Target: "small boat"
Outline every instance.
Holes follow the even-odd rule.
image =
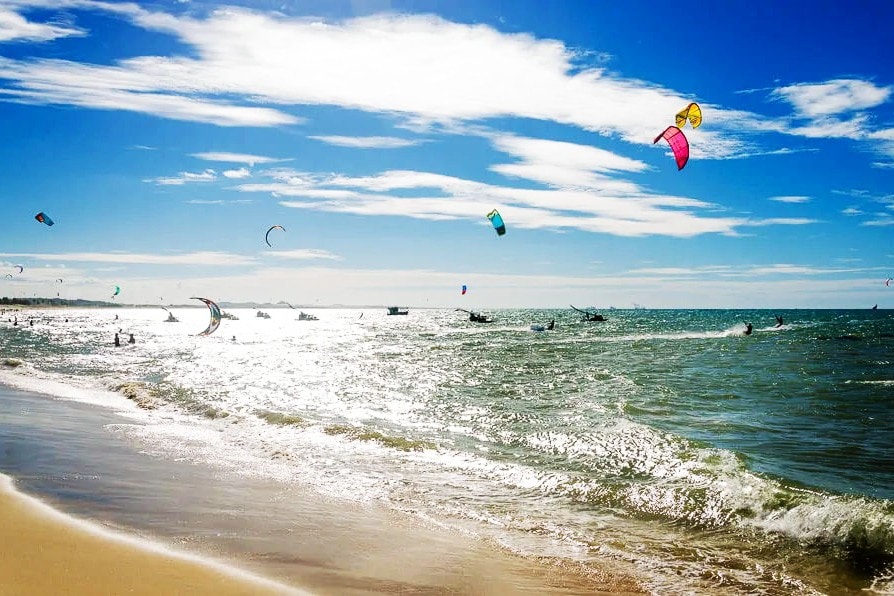
[[[493,323],[494,319],[490,316],[475,312],[464,309],[457,308],[456,311],[466,312],[469,316],[469,321],[479,323]]]
[[[469,315],[469,319],[471,322],[482,323],[493,323],[494,319],[492,317],[480,313],[470,312]]]
[[[602,315],[598,313],[594,312],[590,312],[590,310],[579,309],[571,305],[571,308],[576,311],[583,314],[582,321],[585,322],[605,322],[607,319]]]
[[[232,314],[225,311],[224,311],[222,312],[221,313],[221,318],[224,319],[235,320],[239,320],[238,317]]]
[[[388,307],[387,312],[388,315],[408,315],[408,308],[402,308],[395,306],[391,306],[393,307]]]
[[[270,315],[264,312],[259,310],[258,312],[257,310],[256,316],[257,318],[270,319]]]
[[[302,311],[301,311],[297,320],[300,321],[315,321],[319,320],[315,315],[306,313]]]

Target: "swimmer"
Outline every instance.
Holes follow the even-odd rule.
[[[750,323],[746,323],[746,328],[744,334],[747,335],[751,335],[752,333],[753,327],[751,323],[749,322]]]

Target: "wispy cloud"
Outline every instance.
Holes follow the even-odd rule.
[[[360,148],[372,148],[383,149],[402,148],[420,144],[423,141],[395,137],[381,136],[352,137],[350,136],[310,136],[309,138],[333,145],[345,147]]]
[[[183,185],[189,183],[203,183],[212,182],[217,179],[217,175],[215,171],[211,169],[207,169],[202,172],[197,173],[189,172],[181,172],[178,176],[172,177],[162,177],[144,180],[144,182],[151,182],[160,185]]]
[[[556,40],[539,39],[527,34],[506,34],[488,26],[454,23],[436,16],[384,14],[327,22],[231,7],[218,9],[203,17],[156,12],[130,4],[127,9],[115,11],[145,29],[171,35],[191,50],[181,55],[132,57],[110,65],[90,65],[64,60],[0,60],[0,77],[9,82],[0,92],[22,101],[135,111],[170,118],[208,122],[226,126],[276,126],[302,122],[287,109],[295,105],[329,105],[370,112],[395,114],[418,123],[474,122],[497,117],[518,117],[557,122],[638,144],[650,144],[654,135],[689,97],[656,84],[620,76],[600,67],[582,67],[580,53]],[[736,157],[746,144],[721,127],[693,131],[694,146],[706,157]],[[706,118],[722,125],[724,109],[703,103]],[[326,136],[321,139],[364,147],[370,139]],[[102,3],[83,3],[82,8],[113,10]],[[289,76],[270,76],[287,71]]]
[[[233,200],[213,199],[209,200],[201,199],[192,199],[184,202],[188,204],[205,205],[214,205],[237,204],[250,204],[254,202],[250,199],[239,199]]]
[[[717,216],[718,204],[687,197],[671,196],[651,192],[634,182],[616,177],[622,174],[633,175],[646,169],[646,164],[599,148],[571,143],[501,134],[490,131],[485,134],[496,149],[517,158],[517,162],[492,165],[490,169],[512,179],[538,183],[545,188],[493,184],[430,172],[407,170],[390,170],[372,176],[324,175],[278,168],[260,174],[272,180],[240,185],[234,188],[244,192],[266,192],[278,197],[290,197],[280,204],[292,208],[356,214],[397,216],[433,220],[468,219],[479,220],[493,208],[497,207],[510,227],[533,229],[572,229],[623,236],[642,236],[657,235],[688,237],[713,233],[741,236],[741,227],[774,225],[805,225],[815,221],[804,218],[753,219]]]
[[[36,23],[28,20],[19,13],[0,5],[0,42],[26,41],[31,42],[43,42],[65,37],[82,36],[87,33],[83,30],[68,24],[52,23]]]
[[[799,116],[814,119],[859,111],[878,106],[889,100],[892,91],[891,87],[880,87],[871,82],[857,79],[837,79],[819,83],[802,83],[781,87],[774,90],[772,95],[791,104]]]
[[[812,199],[808,196],[796,195],[785,195],[783,196],[779,196],[769,197],[769,200],[778,202],[794,204],[801,204],[809,202]]]
[[[245,164],[251,167],[257,164],[264,164],[288,161],[291,159],[276,158],[251,154],[224,152],[201,152],[192,154],[191,156],[208,161],[239,163]]]
[[[304,260],[342,260],[342,257],[325,250],[319,249],[296,249],[287,251],[264,251],[264,255],[283,259]]]
[[[80,252],[76,253],[0,253],[0,257],[59,262],[90,262],[136,264],[171,265],[246,265],[257,262],[254,258],[230,253],[207,251],[173,254],[119,253]]]
[[[638,275],[688,277],[709,277],[713,276],[728,277],[739,277],[756,278],[775,275],[800,276],[811,276],[859,273],[881,270],[877,267],[845,268],[831,268],[783,263],[773,263],[769,264],[752,264],[732,266],[728,265],[717,265],[693,267],[668,267],[642,268],[630,270],[630,274]]]

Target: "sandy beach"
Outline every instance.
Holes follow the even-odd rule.
[[[49,594],[53,593],[86,594],[210,594],[229,595],[252,594],[301,594],[299,590],[204,559],[165,548],[157,544],[105,529],[98,525],[84,522],[58,512],[36,499],[15,491],[10,478],[0,475],[0,541],[3,545],[3,555],[0,559],[0,594]]]
[[[96,406],[51,398],[0,386],[0,471],[7,474],[0,483],[0,535],[5,555],[0,563],[0,593],[33,594],[157,593],[224,594],[309,592],[323,594],[555,594],[642,593],[636,582],[613,573],[596,573],[512,554],[493,544],[370,505],[333,502],[291,486],[151,455],[138,450],[121,436],[121,415]]]

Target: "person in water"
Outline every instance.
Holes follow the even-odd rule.
[[[131,344],[135,344],[136,342],[133,334],[131,333],[129,336],[128,343]]]
[[[783,318],[780,316],[776,316],[777,323],[776,326],[777,328],[782,326],[784,323]]]
[[[553,330],[555,326],[555,320],[553,319],[551,319],[546,328],[548,330]]]
[[[116,347],[120,347],[121,343],[120,345],[119,333],[115,333],[114,338],[114,346]]]
[[[746,323],[746,328],[744,334],[747,335],[751,335],[752,333],[753,327],[751,323],[749,322],[750,323]]]

